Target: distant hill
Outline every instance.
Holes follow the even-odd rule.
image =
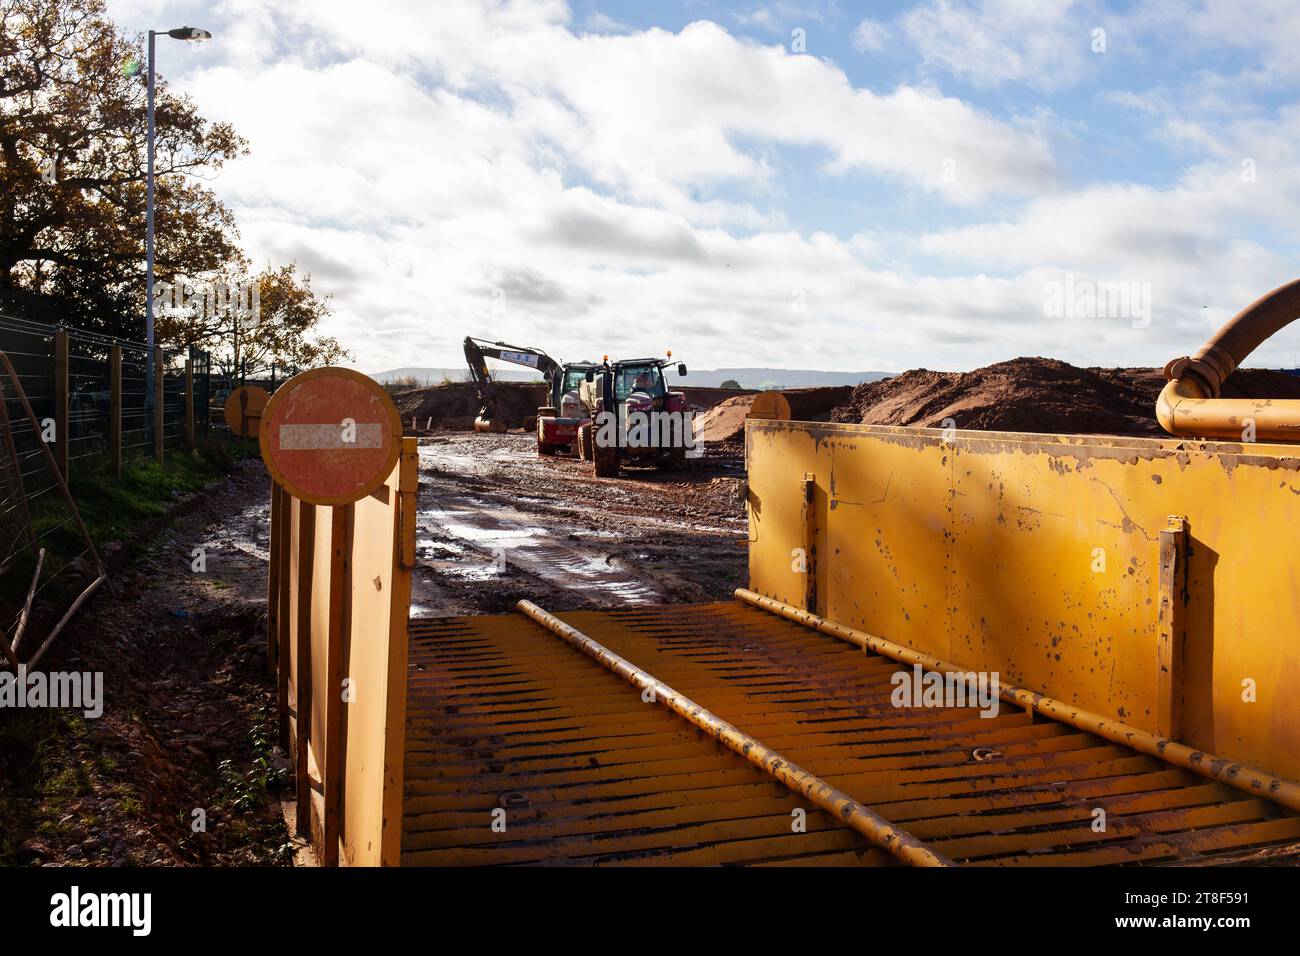
[[[760,368],[723,368],[710,370],[690,370],[685,380],[670,374],[669,380],[683,385],[716,387],[729,380],[738,382],[742,387],[762,390],[769,389],[856,385],[892,377],[897,373],[879,371],[837,372],[805,369]]]
[[[758,368],[725,368],[709,370],[690,370],[687,377],[682,378],[668,371],[669,384],[697,387],[719,387],[725,381],[737,381],[743,388],[758,389],[799,388],[806,387],[856,385],[891,377],[896,373],[878,371],[836,372],[802,369]],[[434,385],[445,381],[463,382],[469,379],[469,368],[406,367],[370,374],[381,383],[413,379],[416,385]],[[541,376],[525,371],[498,367],[494,365],[491,370],[494,377],[503,381],[538,381]]]
[[[441,384],[445,382],[466,382],[471,380],[468,367],[461,366],[454,368],[428,367],[405,367],[377,373],[369,373],[371,378],[382,384],[386,384],[401,380],[414,380],[415,386],[424,386]],[[537,373],[498,367],[494,364],[489,367],[494,379],[505,381],[541,381],[542,377]]]

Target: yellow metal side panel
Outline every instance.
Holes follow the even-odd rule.
[[[814,436],[805,432],[790,430],[777,433],[762,431],[747,431],[746,460],[762,462],[764,467],[748,469],[747,503],[752,573],[754,549],[760,546],[765,557],[764,580],[772,596],[802,608],[805,591],[804,573],[795,570],[795,550],[803,546],[804,538],[800,492],[804,471],[816,472],[821,451]],[[815,502],[815,512],[824,516],[827,503],[825,487],[818,487]],[[769,465],[778,457],[782,460],[779,469]]]
[[[797,606],[803,585],[788,556],[800,539],[798,485],[808,471],[827,498],[827,521],[818,531],[819,600],[826,616],[977,670],[998,670],[1004,679],[1155,732],[1158,686],[1159,533],[1170,515],[1186,517],[1188,544],[1182,698],[1184,742],[1300,780],[1300,577],[1284,542],[1300,522],[1300,458],[1291,446],[955,432],[947,443],[939,431],[762,421],[747,425],[751,517],[750,588]]]
[[[350,574],[351,597],[349,638],[345,653],[345,674],[350,680],[353,700],[346,705],[346,770],[344,786],[342,837],[348,864],[362,866],[381,865],[386,734],[388,729],[390,595],[393,587],[394,550],[399,464],[386,484],[374,494],[355,503]]]
[[[956,440],[951,447],[953,524],[945,566],[951,604],[962,612],[948,616],[952,630],[948,659],[1000,664],[1001,679],[1048,693],[1069,689],[1081,706],[1156,732],[1158,536],[1166,511],[1141,485],[1152,486],[1151,471],[1142,463],[1098,457],[1061,457],[1051,445]],[[1141,507],[1141,517],[1125,520],[1129,501]]]
[[[347,862],[353,865],[396,865],[400,862],[401,840],[411,571],[415,552],[416,500],[418,485],[418,451],[416,439],[403,439],[398,463],[381,489],[352,505],[351,561],[347,568],[348,589],[345,666],[355,697],[347,706],[342,840]]]
[[[909,444],[872,443],[868,445],[852,435],[831,437],[821,443],[824,457],[817,474],[817,483],[826,487],[829,498],[827,531],[822,570],[829,584],[823,601],[827,617],[839,621],[857,620],[883,631],[915,634],[927,652],[946,659],[950,656],[949,592],[956,583],[951,572],[945,570],[953,524],[949,487],[953,466],[952,453],[935,438]]]

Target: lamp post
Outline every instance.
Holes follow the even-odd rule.
[[[164,31],[148,30],[147,123],[147,157],[146,262],[146,387],[145,404],[146,410],[152,410],[154,390],[154,353],[155,341],[154,318],[154,218],[155,196],[154,167],[155,113],[155,38],[160,32],[174,39],[189,41],[204,41],[211,38],[211,33],[206,30],[187,26]],[[152,415],[147,415],[148,427],[152,428]]]

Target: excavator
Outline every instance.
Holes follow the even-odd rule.
[[[491,358],[540,371],[547,383],[548,404],[537,408],[537,446],[539,455],[553,455],[565,450],[576,456],[578,431],[581,424],[590,419],[590,411],[577,400],[579,386],[586,380],[588,371],[597,367],[594,362],[578,362],[562,364],[540,349],[513,345],[467,336],[463,341],[464,352],[473,377],[481,407],[473,425],[478,432],[503,432],[507,427],[497,416],[496,385],[485,362]]]

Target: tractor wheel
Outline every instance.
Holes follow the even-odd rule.
[[[688,460],[686,456],[686,448],[682,446],[673,446],[658,461],[659,469],[677,472],[684,471],[688,468]]]
[[[593,442],[592,456],[593,458],[594,472],[597,477],[618,477],[620,469],[619,450],[615,447],[603,447]]]
[[[593,437],[594,433],[591,425],[583,425],[579,427],[577,438],[574,444],[574,453],[580,460],[591,461],[594,457],[593,452],[594,442]]]

